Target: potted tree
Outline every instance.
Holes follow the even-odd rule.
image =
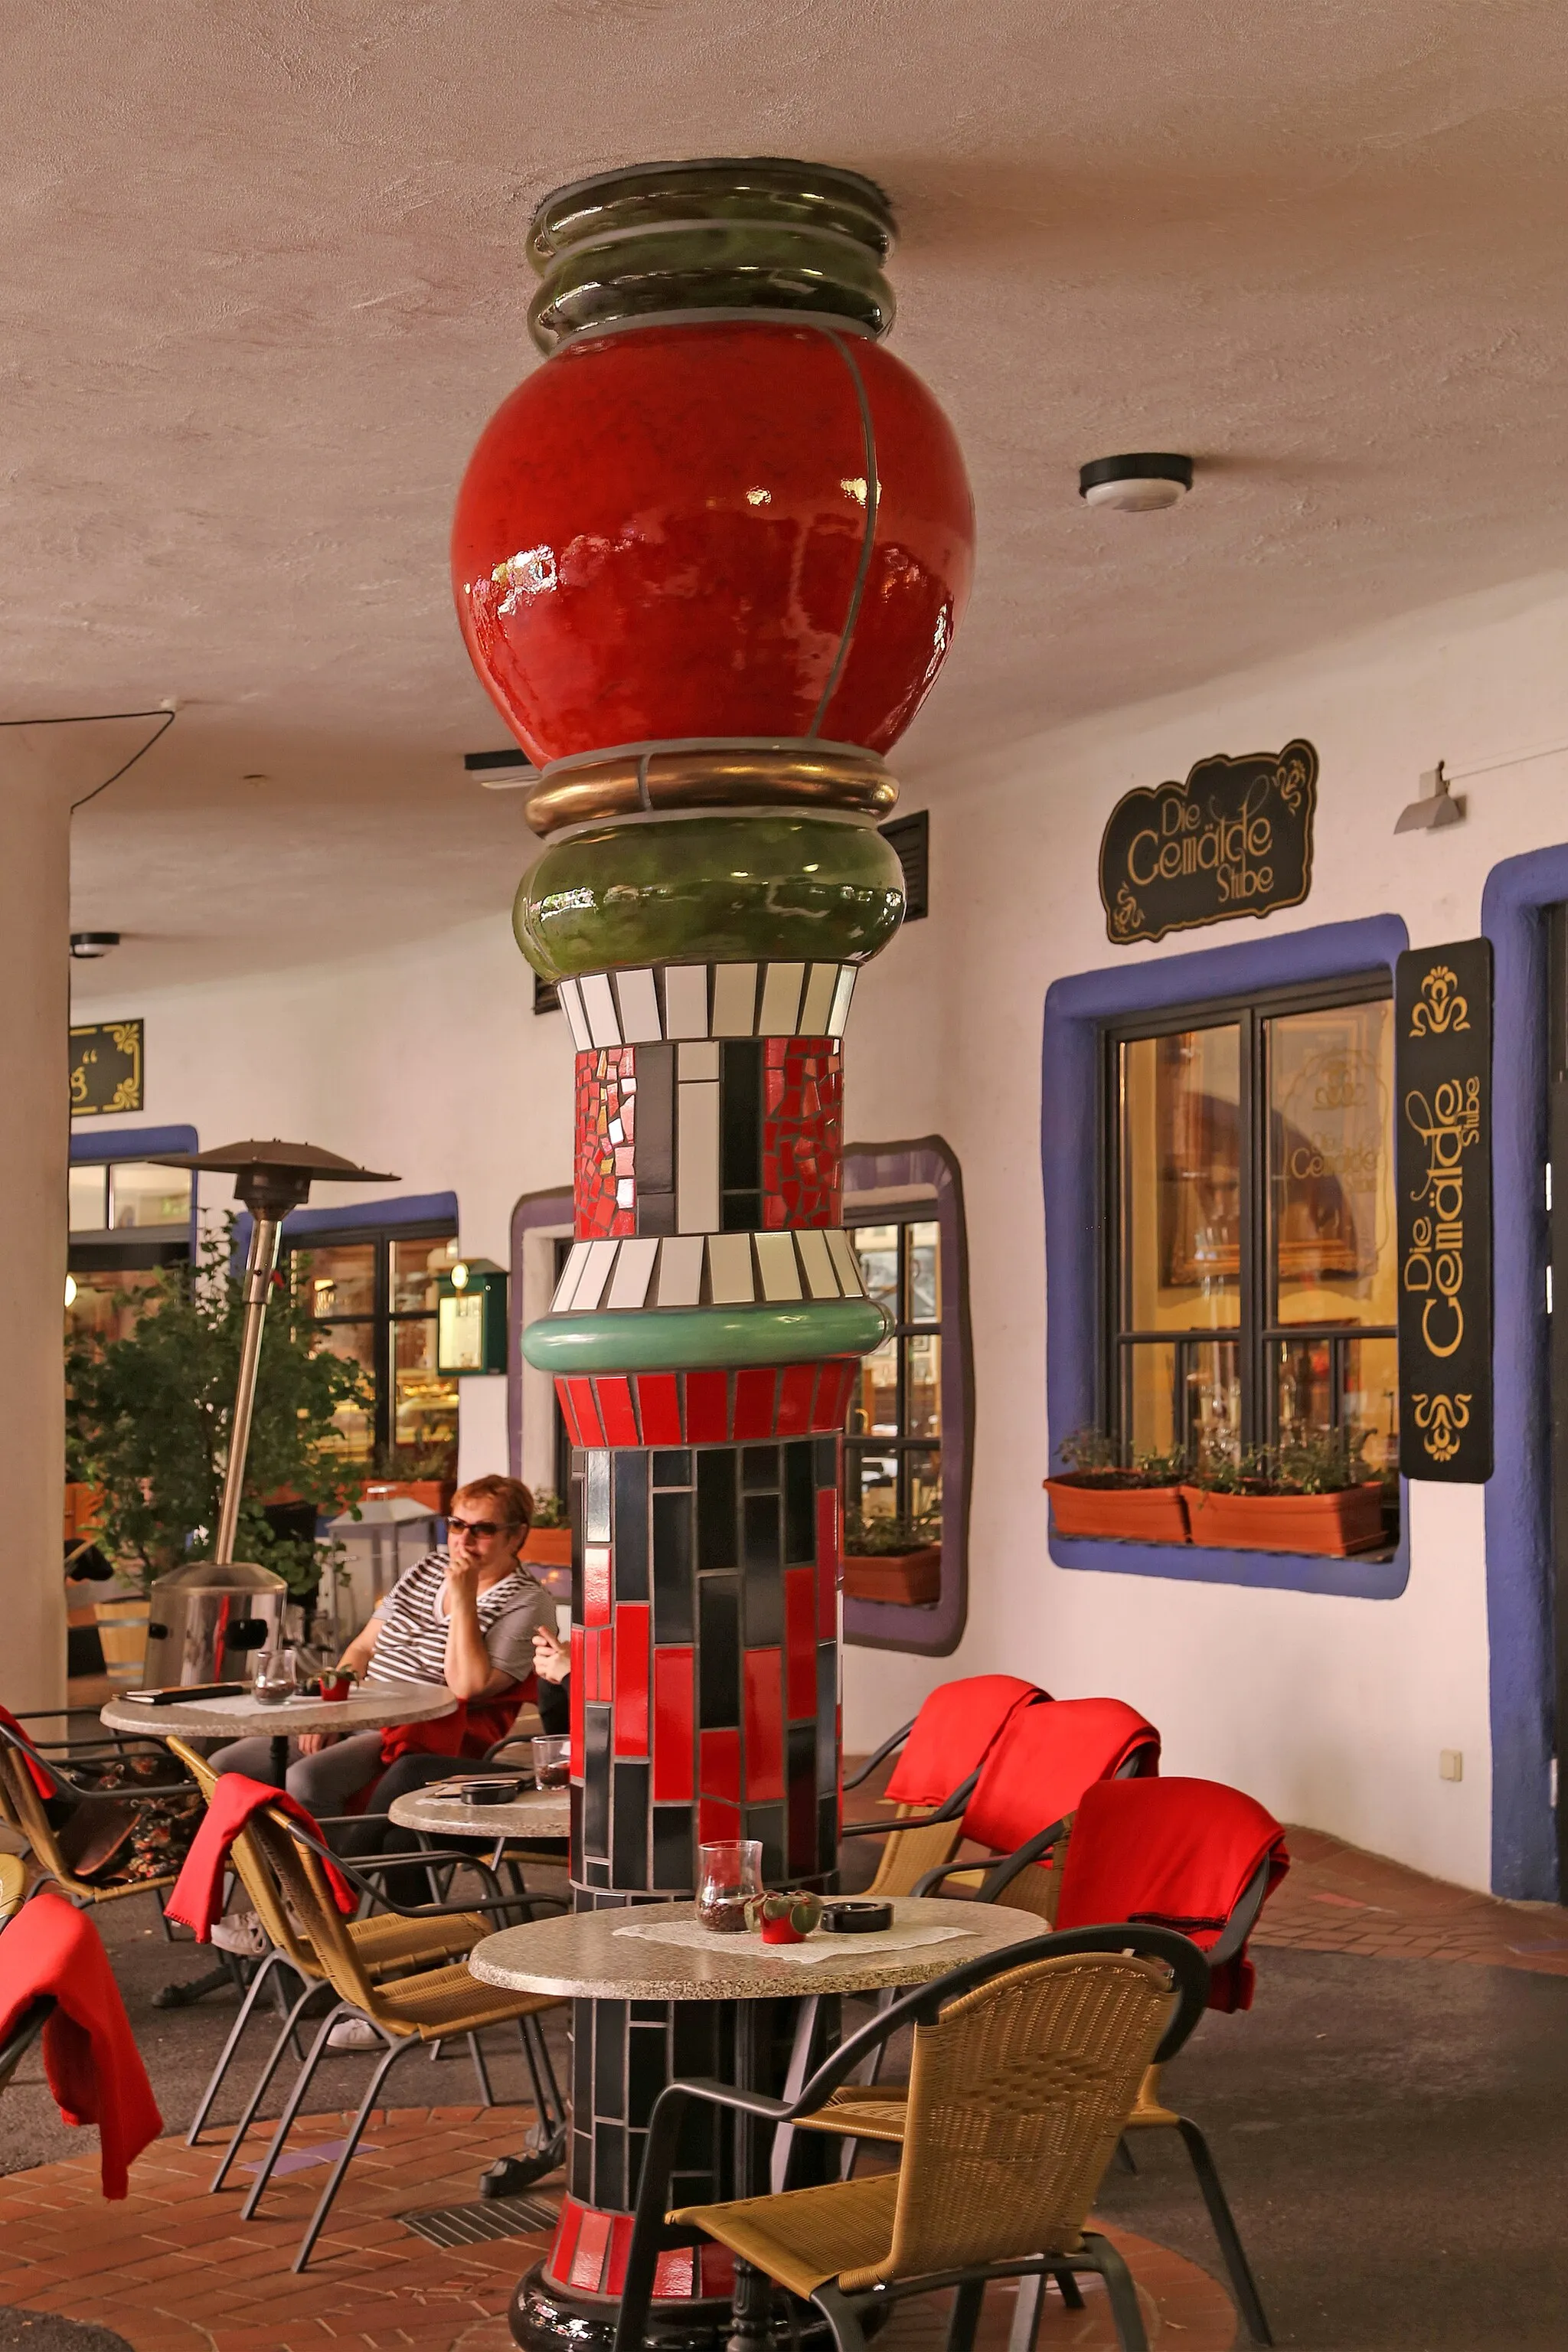
[[[910,1606],[932,1606],[940,1600],[942,1559],[940,1521],[933,1516],[913,1518],[849,1512],[846,1516],[842,1588],[846,1597]]]
[[[102,1549],[145,1584],[185,1560],[209,1557],[217,1524],[243,1320],[242,1285],[233,1270],[231,1220],[207,1237],[194,1265],[169,1267],[136,1297],[137,1319],[128,1333],[106,1341],[80,1335],[68,1346],[68,1465],[71,1476],[97,1490],[95,1526]],[[364,1403],[363,1381],[358,1367],[323,1347],[310,1318],[296,1312],[280,1277],[259,1364],[237,1552],[282,1576],[295,1598],[310,1605],[331,1549],[315,1538],[315,1521],[356,1504],[361,1482],[342,1464],[334,1416],[342,1406]]]
[[[1384,1541],[1383,1481],[1369,1473],[1362,1456],[1365,1435],[1352,1445],[1343,1433],[1300,1428],[1286,1433],[1278,1446],[1234,1454],[1204,1454],[1184,1489],[1194,1543],[1212,1547],[1342,1556],[1373,1548]]]
[[[1128,1465],[1119,1462],[1113,1442],[1104,1433],[1092,1428],[1077,1431],[1062,1441],[1058,1451],[1067,1467],[1044,1480],[1058,1535],[1128,1541],[1186,1544],[1190,1539],[1183,1483],[1187,1465],[1182,1454],[1140,1454]]]

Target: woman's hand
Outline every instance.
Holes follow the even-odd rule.
[[[298,1738],[299,1749],[302,1756],[312,1756],[336,1743],[342,1735],[331,1731],[302,1732]]]
[[[569,1650],[556,1635],[542,1626],[537,1626],[532,1636],[535,1672],[543,1679],[552,1684],[558,1684],[568,1678],[571,1669]]]

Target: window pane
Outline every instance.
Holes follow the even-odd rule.
[[[932,1222],[913,1223],[908,1226],[905,1320],[915,1323],[939,1321],[941,1314],[940,1271],[940,1240],[938,1224]]]
[[[458,1252],[456,1235],[419,1240],[395,1240],[392,1244],[392,1312],[434,1312],[437,1304],[438,1277],[457,1261]]]
[[[146,1163],[125,1162],[113,1165],[110,1172],[110,1219],[114,1229],[187,1226],[191,1218],[191,1172]]]
[[[1238,1027],[1228,1025],[1128,1042],[1121,1049],[1121,1145],[1124,1183],[1122,1294],[1127,1328],[1147,1330],[1230,1328],[1239,1321],[1240,1228],[1240,1045]]]
[[[898,1435],[897,1405],[898,1341],[889,1339],[860,1362],[847,1424],[847,1434]]]
[[[896,1318],[899,1307],[898,1262],[899,1228],[892,1224],[856,1228],[849,1236],[858,1255],[868,1296],[884,1305]]]
[[[297,1279],[301,1284],[310,1312],[316,1318],[370,1315],[374,1309],[376,1243],[369,1242],[349,1244],[314,1246],[294,1254]],[[351,1352],[347,1345],[339,1351]]]
[[[1393,1006],[1386,1001],[1275,1018],[1268,1023],[1270,1209],[1279,1323],[1394,1324],[1396,1315],[1392,1153]]]
[[[458,1432],[458,1384],[456,1379],[439,1376],[430,1370],[399,1369],[395,1373],[394,1444],[400,1448],[456,1444]]]
[[[68,1179],[68,1225],[71,1232],[97,1232],[105,1229],[107,1170],[100,1164],[70,1168]]]
[[[851,1447],[847,1454],[846,1479],[847,1509],[868,1517],[891,1517],[897,1515],[897,1455],[893,1453],[879,1454]]]
[[[916,1520],[935,1519],[938,1527],[931,1531],[933,1537],[939,1531],[942,1505],[941,1455],[935,1449],[910,1449],[906,1457],[909,1489],[909,1516]]]
[[[906,1410],[903,1435],[933,1439],[941,1435],[940,1361],[941,1339],[935,1333],[917,1334],[901,1342],[905,1349]]]
[[[1234,1341],[1199,1343],[1188,1350],[1185,1378],[1188,1443],[1194,1454],[1233,1458],[1240,1449],[1241,1412],[1239,1349]]]
[[[334,1418],[340,1449],[350,1461],[369,1463],[374,1447],[374,1402],[375,1366],[374,1323],[366,1321],[332,1324],[321,1333],[320,1346],[360,1365],[364,1377],[367,1395],[364,1406],[340,1405]]]
[[[66,1310],[66,1328],[72,1337],[92,1337],[103,1342],[129,1335],[137,1320],[139,1295],[151,1289],[161,1277],[156,1268],[79,1274],[75,1276],[76,1294]],[[132,1294],[127,1303],[118,1305],[114,1302],[121,1294]]]
[[[1131,1456],[1172,1453],[1180,1442],[1176,1415],[1176,1349],[1174,1343],[1156,1342],[1133,1345],[1125,1350],[1128,1388],[1126,1421]]]
[[[1393,1338],[1348,1341],[1343,1344],[1342,1391],[1337,1418],[1334,1410],[1333,1345],[1327,1336],[1279,1341],[1277,1354],[1279,1421],[1281,1433],[1326,1432],[1339,1423],[1352,1452],[1357,1449],[1370,1476],[1394,1471],[1397,1462],[1396,1341]]]

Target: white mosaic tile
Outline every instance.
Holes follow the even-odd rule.
[[[593,1043],[595,1047],[617,1046],[622,1041],[617,1015],[608,974],[598,973],[584,977],[580,984]]]
[[[847,1021],[857,974],[856,967],[845,966],[840,972],[836,987],[827,1024],[827,1034],[841,1037]]]
[[[613,1267],[620,1244],[613,1240],[600,1240],[588,1244],[589,1256],[572,1298],[572,1312],[587,1312],[597,1308]]]
[[[678,1076],[682,1080],[719,1080],[721,1066],[720,1048],[716,1042],[681,1044],[678,1049]]]
[[[707,966],[699,965],[671,965],[665,968],[666,1035],[673,1039],[705,1038],[709,1034]]]
[[[585,1242],[574,1242],[570,1251],[552,1303],[552,1312],[560,1313],[567,1310],[587,1260],[590,1244]]]
[[[827,1023],[839,972],[837,963],[817,963],[811,966],[804,993],[796,1034],[807,1036],[817,1036],[828,1034]]]
[[[649,1237],[628,1238],[622,1242],[605,1303],[610,1309],[637,1309],[644,1307],[658,1251],[658,1241]]]
[[[689,1084],[683,1081],[678,1085],[677,1166],[677,1224],[682,1233],[711,1232],[720,1223],[720,1088],[717,1083]]]
[[[697,1306],[700,1302],[705,1243],[701,1235],[666,1237],[660,1247],[658,1265],[658,1304],[662,1307]]]
[[[711,1030],[714,1036],[750,1036],[754,1034],[756,1015],[757,966],[753,963],[741,964],[722,963],[714,965]]]
[[[826,1229],[825,1238],[845,1297],[865,1296],[858,1260],[844,1229]]]
[[[616,979],[623,1038],[629,1043],[657,1042],[662,1035],[657,991],[651,969],[623,971]]]
[[[792,1235],[787,1232],[757,1232],[753,1236],[764,1297],[771,1300],[800,1298],[802,1295],[800,1273]]]
[[[714,1305],[751,1303],[755,1296],[752,1268],[751,1234],[710,1234],[708,1238],[708,1254],[711,1300]]]
[[[817,1228],[800,1228],[795,1231],[794,1238],[811,1297],[815,1298],[837,1298],[840,1294],[825,1232]]]
[[[580,1052],[589,1050],[593,1042],[582,1003],[578,984],[575,981],[563,979],[558,984],[558,998],[570,1027],[575,1049]]]
[[[765,966],[757,1033],[764,1037],[794,1034],[805,967],[797,963],[773,963]]]

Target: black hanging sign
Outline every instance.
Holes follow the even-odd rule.
[[[1492,950],[1485,939],[1404,952],[1398,959],[1395,986],[1395,1133],[1400,1469],[1409,1478],[1479,1484],[1493,1468],[1491,1141]]]
[[[1296,739],[1278,753],[1213,757],[1195,764],[1184,781],[1133,789],[1115,805],[1101,840],[1099,883],[1110,940],[1119,945],[1157,940],[1168,933],[1248,915],[1257,917],[1305,901],[1310,890],[1319,761],[1313,745]]]
[[[143,1021],[136,1019],[73,1027],[69,1031],[69,1105],[72,1118],[142,1111],[143,1108]]]

